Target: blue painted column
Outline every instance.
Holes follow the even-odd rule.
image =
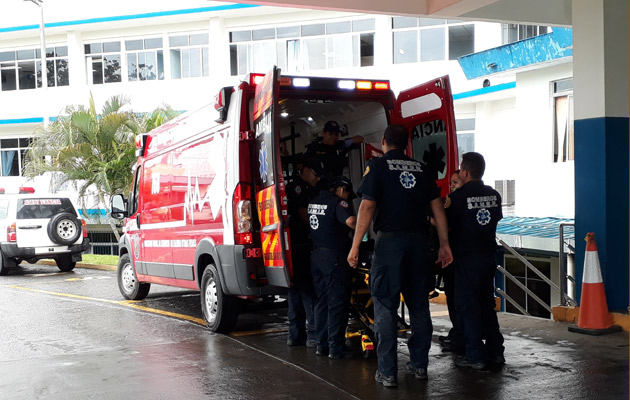
[[[584,238],[587,232],[594,232],[598,247],[598,252],[609,310],[626,311],[629,301],[629,128],[629,31],[628,26],[629,0],[573,0],[574,99],[575,191],[576,255],[576,274],[578,303],[581,296],[581,287],[585,250]]]

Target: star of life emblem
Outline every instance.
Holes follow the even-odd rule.
[[[261,179],[264,184],[267,180],[267,172],[268,168],[267,157],[267,151],[265,142],[261,142],[261,147],[259,151],[259,162],[260,164],[259,171],[261,178]]]
[[[319,221],[316,215],[312,215],[309,217],[309,221],[311,229],[316,230],[319,228]]]
[[[477,222],[481,225],[486,225],[490,222],[491,218],[490,212],[487,209],[483,208],[477,212],[476,216]]]
[[[404,188],[409,189],[414,187],[416,183],[416,179],[414,175],[411,173],[407,171],[403,171],[400,175],[400,182]]]

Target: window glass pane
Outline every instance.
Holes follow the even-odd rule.
[[[190,71],[191,67],[190,62],[190,55],[191,49],[187,48],[186,49],[182,49],[182,77],[185,78],[189,78],[190,76]]]
[[[303,40],[305,57],[304,62],[305,62],[304,69],[309,70],[322,69],[326,68],[326,58],[324,57],[325,49],[325,42],[323,38],[316,39]]]
[[[374,65],[374,33],[369,33],[367,34],[360,34],[360,67],[370,66]]]
[[[303,25],[301,28],[301,35],[304,36],[308,36],[321,35],[325,34],[325,25],[323,24],[316,24],[312,25]]]
[[[417,33],[416,29],[411,31],[402,31],[393,33],[393,56],[395,64],[404,63],[417,62],[418,43],[417,42]]]
[[[569,91],[573,90],[573,79],[567,79],[560,81],[554,82],[554,92],[558,92]]]
[[[364,20],[353,21],[352,23],[354,33],[355,32],[366,31],[375,29],[375,20],[373,19],[366,19]]]
[[[238,63],[237,54],[238,50],[236,45],[230,45],[230,71],[232,76],[238,75]]]
[[[145,66],[141,70],[142,75],[141,76],[141,80],[156,80],[158,75],[158,70],[156,54],[155,52],[146,52],[142,53],[145,57]]]
[[[442,25],[446,23],[447,22],[443,19],[423,18],[418,18],[419,26],[425,26]]]
[[[56,74],[55,71],[54,60],[48,60],[46,61],[47,71],[47,83],[48,87],[54,87],[55,85],[55,78]]]
[[[249,45],[238,45],[238,74],[245,74],[249,72]]]
[[[9,151],[2,151],[0,157],[1,168],[2,176],[19,176],[19,170],[18,159],[16,150],[11,150]]]
[[[339,35],[337,36],[328,37],[328,48],[326,56],[328,63],[328,68],[334,68],[353,67],[353,55],[352,36],[348,35]]]
[[[33,50],[21,50],[17,51],[17,59],[20,60],[31,60],[35,58],[35,51]]]
[[[468,21],[463,20],[447,19],[446,23],[451,24],[464,23]]]
[[[437,179],[443,179],[446,175],[446,153],[436,154],[435,149],[446,149],[447,143],[447,138],[444,120],[437,119],[414,127],[411,132],[414,157],[419,161],[426,163],[430,170],[437,172]],[[430,132],[426,127],[431,126]]]
[[[29,146],[32,140],[31,138],[20,138],[19,140],[18,138],[19,143],[19,147],[21,148],[25,148]]]
[[[102,44],[100,43],[94,43],[90,44],[86,44],[85,47],[85,52],[86,54],[90,54],[101,53],[102,51]]]
[[[188,44],[188,38],[187,34],[182,36],[175,36],[169,37],[169,45],[170,47],[174,47],[187,46]]]
[[[342,22],[330,23],[326,24],[326,33],[328,34],[347,33],[351,31],[351,25],[350,21],[344,21],[346,22]]]
[[[2,69],[0,72],[0,78],[2,87],[2,91],[16,90],[17,86],[17,82],[15,69]]]
[[[420,31],[420,51],[421,61],[427,61],[444,60],[445,56],[445,28],[432,28],[430,29],[425,29]]]
[[[181,55],[182,49],[170,49],[171,75],[171,79],[181,79],[181,70],[182,66],[181,64],[182,60],[181,59]]]
[[[11,61],[15,60],[16,56],[15,52],[14,51],[10,51],[8,52],[0,52],[0,62],[5,61]]]
[[[147,49],[161,49],[163,46],[162,38],[153,38],[149,39],[145,39],[144,42],[144,48]]]
[[[268,42],[264,43],[257,43],[252,46],[252,58],[253,68],[252,72],[259,72],[263,73],[269,70],[275,63],[275,44],[272,42]]]
[[[466,119],[456,119],[456,131],[470,131],[475,129],[475,118],[470,118]]]
[[[276,28],[277,34],[277,38],[292,38],[299,37],[300,35],[300,27],[298,26],[293,26],[289,27],[280,27]]]
[[[201,48],[191,48],[190,51],[190,77],[201,77]]]
[[[55,55],[58,57],[63,57],[68,56],[68,50],[67,46],[59,46],[55,48]]]
[[[301,69],[300,48],[300,40],[291,40],[287,42],[287,71],[295,72]]]
[[[282,71],[287,71],[287,61],[286,46],[287,42],[285,41],[278,41],[276,43],[277,65]]]
[[[207,45],[209,42],[209,38],[208,34],[203,33],[205,34],[196,34],[190,35],[190,45]]]
[[[127,65],[128,73],[128,80],[131,81],[136,81],[137,79],[137,54],[135,53],[129,53],[127,54],[128,66]]]
[[[230,42],[235,42],[250,41],[251,39],[251,31],[238,31],[236,32],[230,32]]]
[[[36,89],[36,80],[35,61],[29,61],[27,62],[18,62],[18,71],[19,89]]]
[[[121,46],[120,42],[106,42],[108,43],[103,43],[103,52],[117,52],[121,50]]]
[[[252,39],[255,40],[262,40],[275,39],[275,29],[274,28],[270,28],[266,29],[252,30]]]
[[[91,57],[89,60],[91,61],[92,75],[92,83],[95,84],[102,84],[103,82],[103,65],[101,57]],[[90,63],[88,63],[88,70],[90,66]]]
[[[164,78],[164,68],[163,51],[159,49],[156,53],[157,61],[157,76],[159,80],[163,80]]]
[[[18,139],[3,139],[1,140],[0,141],[0,148],[6,149],[13,148],[18,148]]]
[[[104,56],[104,80],[106,83],[113,82],[121,82],[121,59],[120,55],[114,54]]]
[[[453,26],[449,27],[449,59],[454,60],[463,55],[474,53],[474,24],[467,25]]]
[[[56,70],[57,86],[69,86],[69,74],[68,59],[59,59],[55,60],[56,66]]]
[[[126,41],[125,42],[125,47],[127,51],[134,50],[142,50],[143,48],[143,41],[141,40],[128,40]]]
[[[209,50],[207,47],[203,47],[202,50],[202,68],[203,76],[209,76]]]
[[[418,18],[412,17],[393,17],[392,20],[392,28],[396,29],[399,28],[417,27],[418,23]]]
[[[46,58],[53,58],[55,56],[54,53],[54,48],[50,47],[51,48],[46,48]]]

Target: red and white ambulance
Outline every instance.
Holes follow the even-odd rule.
[[[237,299],[241,297],[283,294],[291,284],[292,270],[285,185],[295,172],[295,157],[320,133],[326,120],[335,120],[343,127],[341,135],[364,136],[364,145],[350,152],[346,174],[358,185],[367,160],[379,153],[382,134],[388,123],[400,123],[408,127],[412,133],[408,154],[428,164],[437,174],[437,181],[444,197],[448,192],[449,176],[457,167],[457,149],[452,99],[448,76],[442,77],[402,92],[396,99],[387,80],[369,80],[284,76],[275,68],[266,75],[251,74],[239,86],[222,88],[215,103],[187,113],[139,138],[134,183],[128,199],[118,195],[112,197],[112,217],[125,218],[118,270],[119,289],[126,299],[141,299],[147,296],[151,283],[200,290],[201,304],[208,327],[214,331],[227,331],[234,327],[238,314]]]

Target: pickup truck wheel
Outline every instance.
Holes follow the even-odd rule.
[[[72,260],[72,256],[70,255],[62,255],[64,256],[60,256],[55,259],[58,269],[63,272],[68,272],[73,270],[76,266],[76,262]]]
[[[6,258],[7,257],[3,255],[5,254],[0,253],[0,276],[6,276],[8,273],[9,268]]]
[[[135,271],[128,254],[125,254],[120,257],[117,270],[117,277],[119,289],[124,298],[130,300],[142,300],[148,295],[150,288],[150,283],[142,283],[138,281]]]
[[[81,234],[81,225],[76,217],[70,213],[62,213],[54,216],[50,221],[47,227],[47,232],[50,239],[55,243],[62,245],[70,245],[77,241]]]
[[[210,263],[206,268],[203,274],[201,285],[201,305],[207,327],[212,331],[225,333],[230,331],[235,325],[238,318],[238,306],[237,299],[232,296],[225,294],[222,290],[220,278],[216,266]]]

